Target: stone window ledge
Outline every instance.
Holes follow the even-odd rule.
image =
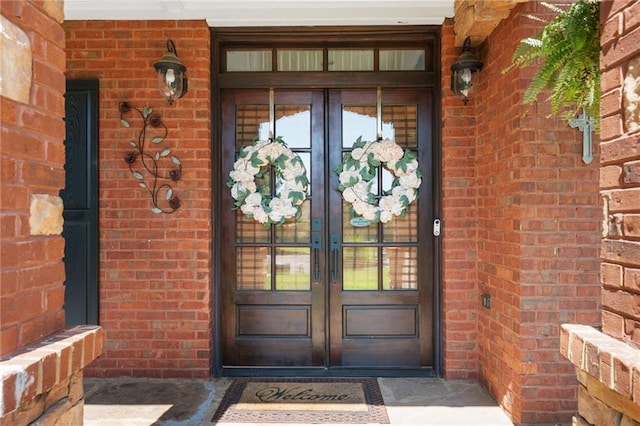
[[[102,352],[103,333],[101,326],[85,326],[71,328],[46,338],[27,347],[21,348],[0,360],[0,375],[1,379],[0,396],[0,418],[24,405],[37,396],[47,392],[56,385],[68,381],[75,374],[97,358]]]
[[[636,405],[640,405],[640,349],[605,334],[592,327],[584,325],[564,324],[561,330],[560,352],[578,368],[596,379],[604,386],[630,400]]]

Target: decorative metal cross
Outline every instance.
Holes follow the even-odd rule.
[[[582,158],[585,164],[589,164],[593,160],[592,151],[592,132],[594,128],[593,117],[585,115],[584,111],[580,116],[569,120],[569,125],[573,128],[577,128],[583,132],[583,154]]]

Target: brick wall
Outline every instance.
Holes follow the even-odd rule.
[[[560,325],[566,322],[577,321],[594,325],[599,323],[598,253],[599,239],[598,152],[593,163],[586,165],[582,162],[582,133],[570,128],[565,121],[548,117],[551,108],[547,102],[522,106],[522,98],[535,69],[515,69],[503,75],[502,70],[509,64],[519,40],[536,32],[541,25],[523,15],[548,16],[549,11],[536,1],[515,6],[509,18],[502,21],[477,52],[486,64],[478,76],[478,86],[468,107],[475,116],[475,150],[469,149],[476,165],[477,267],[478,288],[475,293],[478,316],[478,343],[480,379],[517,424],[569,422],[576,405],[575,375],[571,365],[558,354]],[[491,296],[491,309],[481,307],[480,294]]]
[[[60,25],[62,11],[37,1],[2,1],[0,5],[2,16],[21,29],[29,40],[32,59],[27,65],[32,71],[32,79],[21,75],[19,80],[11,79],[11,75],[2,77],[16,85],[24,85],[26,97],[20,101],[1,95],[0,155],[1,187],[0,234],[1,238],[0,275],[0,357],[64,328],[64,264],[62,260],[64,253],[64,240],[60,234],[33,232],[30,226],[32,196],[56,197],[64,184],[64,105],[63,94],[65,90],[64,71],[64,32]],[[3,60],[12,60],[4,55],[9,53],[8,43],[3,46]],[[61,222],[62,216],[48,218]]]
[[[22,348],[9,356],[0,359],[0,399],[0,426],[29,425],[82,425],[84,404],[83,379],[83,369],[100,355],[102,348],[102,331],[100,327],[85,325],[68,329]]]
[[[66,21],[67,59],[67,78],[96,78],[100,85],[99,148],[100,304],[99,313],[105,339],[103,356],[87,370],[87,374],[97,376],[204,377],[210,374],[212,342],[211,317],[211,171],[210,43],[208,25],[202,21]],[[120,123],[118,104],[124,100],[139,108],[148,106],[161,115],[169,133],[163,144],[180,159],[183,167],[182,178],[173,185],[175,193],[183,204],[174,214],[153,214],[150,198],[131,175],[123,159],[136,130],[124,128]],[[159,95],[153,65],[166,51],[166,43],[169,38],[175,42],[178,56],[187,69],[190,90],[171,106]]]
[[[442,28],[442,88],[442,206],[443,214],[442,255],[444,331],[444,374],[449,379],[478,379],[478,347],[477,343],[478,323],[477,244],[477,213],[476,200],[477,194],[476,171],[476,117],[474,113],[475,100],[471,99],[468,105],[464,106],[461,100],[454,95],[450,89],[450,67],[460,54],[460,49],[454,48],[453,20],[446,20]]]
[[[563,326],[561,353],[575,365],[578,379],[578,411],[573,419],[575,425],[600,424],[640,424],[640,264],[640,174],[640,103],[637,98],[640,93],[640,3],[634,0],[602,2],[600,14],[602,28],[600,62],[602,73],[600,190],[604,203],[601,276],[602,290],[602,332],[585,325],[567,324]]]
[[[640,4],[630,1],[603,5],[601,16],[603,27],[601,64],[603,72],[601,87],[604,100],[601,107],[602,119],[601,193],[605,201],[608,226],[603,230],[602,253],[602,266],[603,332],[617,338],[640,345],[640,239],[640,132],[640,119],[634,111],[640,106],[636,99],[640,90],[640,50],[637,45],[640,40]]]
[[[534,165],[523,158],[523,144],[544,145],[535,141],[537,136],[528,123],[513,120],[522,120],[522,108],[519,95],[522,78],[516,73],[502,76],[501,71],[508,63],[514,47],[522,34],[515,31],[516,23],[510,21],[508,25],[501,24],[486,42],[483,51],[478,51],[484,58],[485,66],[478,76],[476,111],[478,124],[477,131],[477,169],[478,265],[479,295],[485,294],[491,296],[491,309],[479,307],[479,352],[481,380],[487,388],[514,420],[518,421],[522,407],[522,393],[520,376],[522,349],[519,344],[521,321],[521,272],[520,263],[522,252],[520,221],[523,198],[519,172],[531,174]],[[531,175],[531,184],[535,187],[539,179]],[[549,150],[555,151],[554,147],[548,146]]]

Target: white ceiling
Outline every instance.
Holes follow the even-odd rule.
[[[211,27],[250,26],[310,26],[333,25],[440,25],[445,17],[453,17],[453,0],[259,0],[64,0],[65,20],[206,20]]]

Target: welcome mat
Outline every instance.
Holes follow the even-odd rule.
[[[250,423],[313,423],[317,424],[348,423],[360,424],[365,423],[389,424],[389,420],[380,390],[376,378],[238,378],[233,381],[227,390],[211,422]]]

